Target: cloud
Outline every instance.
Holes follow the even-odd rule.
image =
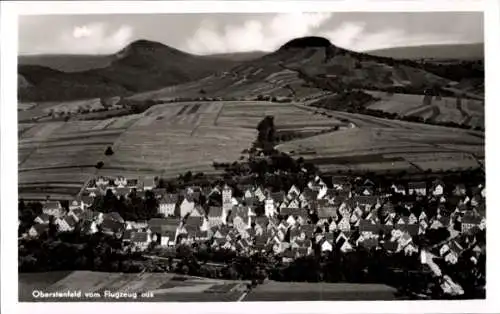
[[[431,33],[418,33],[410,34],[399,28],[388,28],[375,32],[371,32],[366,28],[366,24],[359,22],[344,22],[335,30],[325,32],[319,35],[327,38],[334,44],[344,48],[359,51],[364,51],[404,46],[412,46],[438,44],[453,44],[463,42],[459,35]]]
[[[98,22],[75,26],[71,29],[64,30],[56,40],[55,42],[36,48],[40,53],[49,52],[68,53],[85,54],[104,54],[113,53],[127,45],[131,41],[133,34],[133,28],[127,25],[123,25],[114,30],[110,30],[106,24]]]
[[[257,50],[271,51],[277,48],[292,38],[311,35],[327,21],[334,14],[330,13],[294,13],[290,14],[277,14],[268,22],[257,20],[248,20],[237,26],[227,26],[223,29],[220,29],[218,24],[213,20],[204,20],[201,25],[191,37],[187,39],[182,49],[195,53],[203,54],[216,53],[237,52]]]

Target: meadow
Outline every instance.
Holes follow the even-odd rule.
[[[414,116],[423,118],[433,122],[453,122],[473,127],[479,127],[484,128],[484,100],[466,99],[462,99],[454,97],[427,97],[423,95],[402,94],[373,91],[366,91],[381,100],[369,105],[367,109],[379,110],[390,113],[394,113],[404,117]]]

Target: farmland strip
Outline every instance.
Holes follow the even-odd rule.
[[[176,113],[178,114],[175,115],[179,116],[183,114],[186,110],[188,107],[188,105],[184,105],[180,111]]]
[[[194,114],[198,111],[201,106],[201,104],[195,104],[195,105],[191,107],[189,111],[186,113],[189,115]]]

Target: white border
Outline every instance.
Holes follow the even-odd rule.
[[[500,155],[493,136],[499,127],[500,99],[497,86],[500,80],[498,55],[500,57],[499,33],[499,6],[497,0],[492,0],[486,3],[482,1],[372,1],[283,1],[95,1],[91,2],[75,1],[64,2],[60,1],[46,2],[39,1],[1,2],[1,115],[1,245],[2,313],[87,313],[97,310],[108,313],[176,313],[254,313],[263,311],[277,313],[328,313],[332,312],[355,313],[436,313],[495,313],[500,309],[495,297],[500,296],[498,267],[500,263],[498,251],[493,247],[500,233],[494,224],[500,221],[499,213],[493,204],[500,204],[499,196],[495,191],[500,174],[494,162],[500,159]],[[487,178],[488,195],[487,204],[488,222],[487,301],[425,301],[323,302],[211,303],[84,303],[75,304],[65,303],[17,303],[17,247],[16,236],[17,180],[17,111],[16,100],[17,80],[16,75],[17,53],[17,16],[22,14],[154,13],[209,12],[279,12],[361,11],[367,11],[485,11],[486,100],[487,150],[486,162],[488,171]]]

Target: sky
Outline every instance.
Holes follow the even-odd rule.
[[[117,14],[113,15],[99,14],[73,15],[32,15],[19,17],[19,54],[110,54],[118,51],[134,40],[145,39],[159,42],[193,54],[205,54],[256,51],[273,51],[291,39],[304,36],[321,36],[327,38],[335,45],[357,51],[365,51],[395,47],[440,44],[474,43],[483,42],[483,14],[479,12],[343,12],[334,13],[323,12],[319,13],[201,13],[166,14]]]

